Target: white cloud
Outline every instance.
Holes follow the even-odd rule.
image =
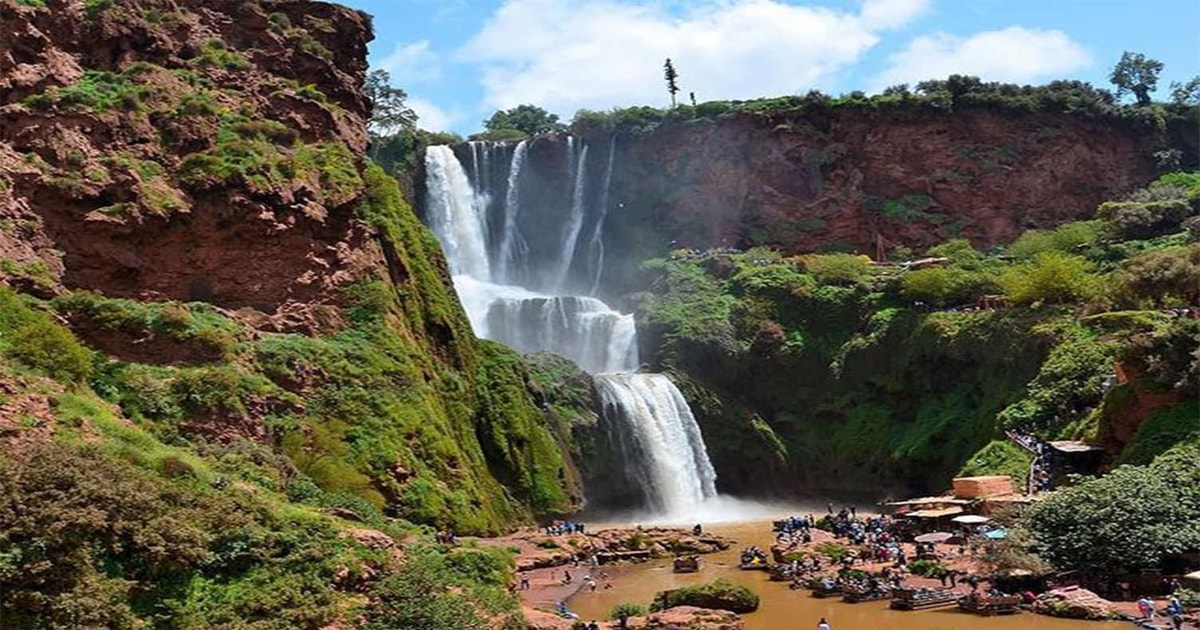
[[[406,101],[407,105],[415,111],[418,117],[418,127],[431,131],[450,131],[456,123],[461,121],[462,115],[460,111],[443,109],[427,99],[416,97],[409,97]]]
[[[654,0],[508,0],[458,53],[459,59],[483,66],[484,109],[503,108],[531,102],[568,116],[580,108],[600,109],[631,104],[663,104],[667,99],[662,76],[662,61],[670,56],[680,74],[681,97],[694,90],[699,100],[752,98],[801,92],[830,83],[834,74],[852,64],[879,41],[879,31],[902,26],[926,8],[931,0],[866,0],[860,13],[818,7],[790,5],[778,0],[708,0],[690,3],[688,11],[677,16]]]
[[[1090,65],[1092,59],[1085,49],[1061,31],[1029,29],[1017,25],[1000,30],[981,32],[966,38],[945,34],[935,34],[916,38],[902,51],[890,56],[888,66],[875,81],[875,88],[901,83],[911,83],[929,79],[943,79],[952,74],[974,75],[989,81],[1024,83],[1063,75]]]
[[[418,83],[436,81],[441,77],[440,57],[430,49],[430,42],[426,40],[421,40],[410,44],[397,44],[391,53],[377,63],[376,67],[385,70],[390,74],[393,84],[406,86]]]

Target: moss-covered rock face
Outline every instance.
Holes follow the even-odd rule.
[[[94,360],[50,321],[23,322],[24,340],[10,344],[10,356],[62,382],[84,383],[153,435],[189,448],[247,438],[271,453],[273,488],[300,500],[335,501],[464,532],[493,532],[540,515],[565,514],[580,502],[578,484],[552,416],[535,407],[525,369],[510,352],[476,341],[451,286],[438,243],[419,222],[391,178],[366,160],[365,103],[361,92],[370,21],[360,12],[318,2],[205,3],[186,0],[29,4],[2,0],[5,34],[0,53],[20,49],[31,71],[0,76],[0,92],[14,122],[0,131],[0,274],[56,311],[96,354]]]

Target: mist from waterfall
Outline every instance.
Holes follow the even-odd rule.
[[[502,143],[471,142],[464,148],[472,170],[469,175],[450,146],[430,146],[426,154],[426,221],[445,249],[457,291],[477,335],[507,344],[521,352],[551,352],[568,358],[593,375],[602,401],[602,424],[620,455],[624,478],[639,485],[643,506],[661,515],[677,515],[715,495],[715,475],[698,425],[679,389],[664,375],[636,373],[639,363],[636,327],[632,314],[622,314],[592,296],[562,295],[571,286],[590,286],[593,294],[597,291],[603,263],[603,221],[607,213],[616,144],[611,140],[599,190],[588,186],[588,144],[568,136],[563,165],[571,181],[555,197],[542,188],[523,190],[525,164],[530,158],[530,143],[522,140],[510,150]],[[523,221],[532,221],[524,205],[527,192],[558,200],[556,207],[543,208],[542,221],[558,222],[554,229],[522,230]],[[592,208],[598,212],[584,252],[578,243]],[[508,158],[506,177],[491,177],[501,173],[500,155]],[[548,285],[553,295],[536,289]],[[574,265],[579,254],[588,258]]]

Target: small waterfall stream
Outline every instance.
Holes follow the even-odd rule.
[[[588,144],[570,137],[566,145],[566,171],[572,179],[552,216],[561,217],[558,229],[522,231],[522,171],[531,146],[524,140],[511,149],[502,205],[490,202],[501,197],[490,177],[493,156],[504,155],[504,145],[472,142],[468,147],[471,169],[470,176],[450,146],[432,146],[426,151],[426,220],[446,251],[456,289],[477,335],[506,344],[522,352],[548,351],[567,357],[594,376],[601,397],[603,424],[623,458],[617,464],[627,478],[639,484],[645,506],[661,515],[679,514],[716,495],[713,469],[698,425],[680,390],[664,375],[635,373],[639,364],[634,316],[620,313],[592,296],[544,294],[525,285],[537,278],[549,278],[554,291],[564,292],[568,286],[591,286],[594,294],[603,268],[603,227],[612,175],[615,141],[610,143],[597,203],[599,210],[586,249],[578,245],[589,210]],[[536,261],[529,255],[534,244],[541,250],[558,252],[553,261]],[[588,275],[571,283],[573,268]],[[489,207],[503,213],[489,221]],[[489,234],[489,225],[498,226],[499,235]],[[572,265],[579,254],[588,259]]]

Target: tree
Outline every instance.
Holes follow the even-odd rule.
[[[1193,77],[1185,83],[1171,82],[1171,99],[1174,104],[1184,106],[1195,106],[1200,105],[1200,75]]]
[[[1140,53],[1133,53],[1126,51],[1114,67],[1109,80],[1117,87],[1117,97],[1120,98],[1127,93],[1133,93],[1139,106],[1145,106],[1151,104],[1150,93],[1157,88],[1158,76],[1165,65],[1161,62],[1147,57]]]
[[[667,58],[664,64],[664,76],[667,84],[667,88],[671,98],[671,105],[673,109],[676,105],[676,94],[680,91],[677,82],[678,78],[678,74],[674,67],[670,58]]]
[[[1037,543],[1038,553],[1061,569],[1092,571],[1111,574],[1144,568],[1156,568],[1167,555],[1200,548],[1200,468],[1195,465],[1200,449],[1193,445],[1180,447],[1158,458],[1149,466],[1122,466],[1102,477],[1061,490],[1030,507],[1026,523]]]
[[[489,132],[499,132],[503,130],[515,130],[531,136],[546,133],[562,130],[564,126],[559,120],[558,115],[549,112],[542,108],[529,104],[522,104],[510,109],[497,111],[488,119],[484,121],[484,127]]]
[[[368,74],[363,89],[369,108],[368,128],[372,141],[404,131],[415,131],[418,119],[416,114],[406,103],[406,91],[390,86],[390,74],[384,70],[375,70]]]

